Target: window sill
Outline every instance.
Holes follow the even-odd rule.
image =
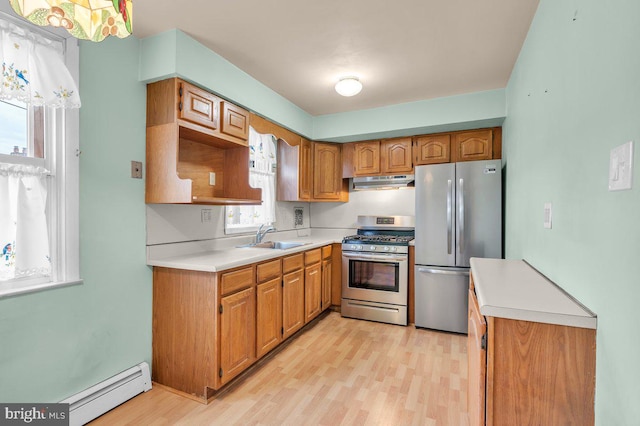
[[[54,282],[49,282],[14,288],[0,288],[0,299],[8,298],[18,296],[25,294],[38,292],[52,289],[57,288],[83,284],[82,278],[77,280]]]

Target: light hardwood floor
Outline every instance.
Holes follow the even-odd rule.
[[[411,325],[406,327],[342,318],[339,313],[332,312],[293,340],[290,344],[226,393],[207,405],[179,396],[157,386],[147,393],[138,396],[94,421],[92,425],[330,425],[467,425],[466,401],[467,373],[466,336],[418,329]]]

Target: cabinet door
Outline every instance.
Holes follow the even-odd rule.
[[[492,129],[486,129],[482,130],[455,133],[453,134],[454,160],[455,162],[463,161],[486,160],[492,159],[493,147]]]
[[[282,282],[280,278],[277,278],[257,286],[256,303],[256,314],[257,318],[256,323],[256,356],[260,358],[279,344],[282,340]]]
[[[450,142],[451,134],[439,134],[437,135],[430,135],[420,136],[415,138],[415,164],[420,165],[444,163],[447,163],[451,161]]]
[[[413,170],[412,159],[412,140],[409,136],[405,138],[400,138],[389,140],[381,141],[381,174],[396,174],[409,173]]]
[[[312,166],[312,153],[311,142],[303,138],[301,140],[299,155],[299,177],[298,175],[299,183],[299,196],[300,200],[310,200],[312,192],[312,181],[313,177]]]
[[[221,385],[225,384],[252,364],[255,359],[255,291],[253,286],[244,290],[221,299],[220,314],[220,338],[219,342],[220,364],[219,376]]]
[[[305,309],[304,302],[305,298],[304,273],[302,269],[295,271],[287,274],[283,276],[283,315],[282,319],[283,323],[283,338],[285,339],[292,335],[304,325],[305,313]]]
[[[244,141],[248,141],[249,133],[249,112],[241,108],[226,101],[221,101],[222,116],[221,133],[240,139]]]
[[[480,313],[477,299],[473,290],[469,290],[468,344],[468,383],[467,402],[470,426],[485,425],[486,389],[486,322],[484,316]]]
[[[356,143],[354,147],[354,176],[368,176],[375,175],[380,173],[380,141],[370,142]]]
[[[219,99],[211,94],[199,88],[185,82],[180,82],[179,92],[180,98],[178,106],[179,114],[179,118],[185,120],[213,129],[219,128]]]
[[[319,200],[340,200],[342,180],[342,173],[340,149],[339,144],[313,143],[313,198]]]
[[[322,261],[322,296],[321,307],[323,311],[331,306],[331,302],[332,274],[332,263],[331,259]]]
[[[322,287],[321,264],[317,262],[317,264],[309,266],[305,268],[305,278],[304,282],[305,292],[305,323],[307,323],[317,316],[321,311]]]

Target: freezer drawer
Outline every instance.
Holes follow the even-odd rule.
[[[419,327],[459,333],[467,333],[468,288],[469,274],[469,268],[444,268],[416,265],[415,270],[415,326]]]

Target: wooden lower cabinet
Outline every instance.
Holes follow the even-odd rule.
[[[331,304],[331,276],[333,272],[331,258],[336,252],[331,245],[217,273],[153,267],[153,337],[152,378],[155,382],[173,389],[186,396],[206,403],[218,391],[266,354],[301,329]]]
[[[305,267],[305,280],[304,284],[305,292],[305,323],[307,323],[313,319],[321,313],[322,287],[321,263],[317,263],[312,265]]]
[[[258,359],[280,344],[283,339],[282,325],[283,309],[283,300],[282,296],[283,292],[283,287],[281,278],[274,278],[276,279],[257,285],[256,302],[256,355]]]
[[[332,261],[330,257],[322,261],[322,281],[321,286],[322,290],[321,309],[323,311],[331,306],[332,292]]]
[[[288,338],[305,325],[305,314],[304,299],[305,295],[304,278],[304,271],[300,269],[293,272],[283,275],[283,335],[284,339]]]
[[[236,293],[222,298],[220,306],[220,356],[220,365],[219,376],[221,385],[225,384],[235,377],[253,363],[256,359],[255,340],[255,291],[254,286]]]
[[[468,389],[468,405],[470,425],[520,425],[529,424],[552,425],[594,425],[596,335],[595,330],[591,329],[493,317],[484,317],[480,314],[475,294],[472,289],[469,294]]]

